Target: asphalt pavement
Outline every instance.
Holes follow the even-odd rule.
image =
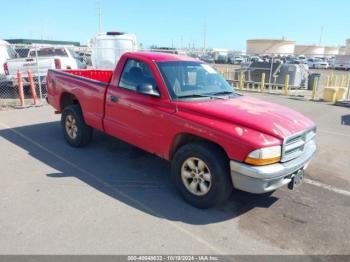
[[[307,180],[293,192],[285,188],[277,191],[271,196],[254,195],[236,191],[227,203],[209,210],[198,210],[185,203],[176,191],[170,180],[170,166],[168,162],[100,132],[95,132],[93,142],[86,148],[76,149],[67,145],[63,138],[59,121],[60,116],[55,114],[50,106],[17,110],[0,111],[0,254],[319,254],[350,254],[350,109],[320,103],[305,101],[272,95],[249,94],[260,98],[282,104],[297,110],[311,118],[318,126],[317,142],[319,151],[306,173]]]

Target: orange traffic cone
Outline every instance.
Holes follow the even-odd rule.
[[[17,76],[18,86],[18,90],[20,102],[20,106],[23,107],[25,106],[24,101],[24,96],[23,85],[21,73],[18,69]]]
[[[32,74],[30,68],[28,68],[28,78],[30,85],[30,89],[33,100],[34,105],[37,105],[37,96],[34,83]]]

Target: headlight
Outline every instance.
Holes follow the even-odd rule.
[[[281,159],[281,146],[274,146],[272,147],[268,147],[256,150],[250,153],[246,159],[245,158],[245,163],[253,165],[258,165],[258,166],[262,165],[266,165],[279,162]]]

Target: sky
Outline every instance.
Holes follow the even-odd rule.
[[[173,1],[161,0],[68,0],[26,0],[20,0],[12,1],[0,0],[2,24],[0,31],[0,39],[27,38],[57,40],[78,41],[84,44],[98,32],[98,6],[101,6],[101,18],[102,31],[117,31],[135,33],[143,47],[148,47],[152,45],[174,47],[178,48],[192,46],[203,49],[204,43],[207,48],[227,48],[235,50],[244,50],[246,46],[246,39],[267,38],[279,39],[283,38],[297,41],[297,44],[318,44],[323,26],[322,45],[333,46],[345,45],[345,39],[350,38],[350,1],[346,0],[257,0],[177,0]]]

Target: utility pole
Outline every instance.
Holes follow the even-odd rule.
[[[321,30],[319,41],[319,46],[323,45],[322,44],[324,29],[324,25],[323,27],[322,25]]]
[[[204,28],[203,35],[203,51],[205,51],[206,47],[206,39],[207,31],[207,27],[206,23],[204,23],[204,27],[203,30]]]
[[[102,21],[101,23],[102,19],[101,6],[101,2],[99,1],[96,2],[97,7],[98,17],[98,32],[99,34],[102,30]]]

